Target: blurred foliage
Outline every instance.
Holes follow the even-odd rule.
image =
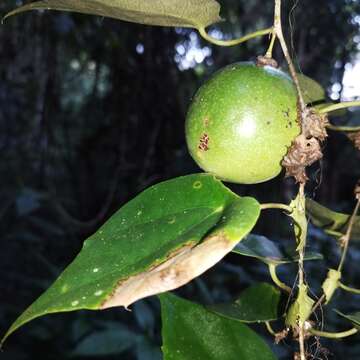
[[[56,277],[80,249],[83,240],[117,209],[141,190],[155,182],[198,171],[186,150],[183,127],[187,106],[196,89],[214,70],[234,61],[253,59],[266,51],[267,38],[257,39],[240,46],[226,49],[214,47],[201,40],[193,30],[142,26],[98,17],[56,12],[32,12],[9,19],[0,28],[0,179],[0,229],[2,233],[0,259],[0,331],[4,332],[7,327]],[[102,359],[121,359],[160,360],[159,304],[152,298],[135,304],[132,314],[122,309],[54,315],[30,324],[9,339],[1,358],[6,359],[64,359],[74,356],[80,359],[90,358],[90,352]],[[329,90],[334,82],[341,82],[346,64],[354,59],[359,45],[360,2],[348,0],[290,0],[284,16],[288,35],[299,71],[314,78]],[[338,211],[348,212],[352,210],[353,188],[360,175],[359,156],[344,135],[332,134],[325,147],[325,159],[314,168],[308,190],[310,196]],[[266,267],[254,259],[242,258],[240,267],[238,255],[229,255],[226,260],[181,290],[180,294],[208,304],[229,300],[254,281],[268,279]],[[273,1],[249,0],[222,0],[222,16],[229,20],[210,28],[210,33],[228,38],[235,37],[272,24]],[[308,275],[314,290],[318,292],[328,266],[335,265],[338,257],[335,241],[312,227],[310,242],[312,249],[323,253],[326,259],[325,267],[320,271],[319,262],[308,262]],[[294,193],[293,181],[280,178],[255,186],[231,186],[241,194],[255,196],[262,202],[289,201]],[[271,212],[265,214],[255,231],[276,240],[291,242],[289,221],[282,215]],[[334,343],[322,341],[334,358],[356,358],[360,356],[360,346],[357,337]],[[354,246],[351,250],[344,277],[349,285],[360,287],[359,272],[354,265],[360,261],[360,250]],[[335,296],[334,306],[345,313],[356,310],[357,297],[342,293]],[[348,325],[332,311],[324,314],[330,327],[343,329]],[[291,342],[277,347],[278,356],[285,359],[290,358]],[[5,1],[0,3],[0,13],[4,14],[15,6],[14,1]],[[296,273],[294,268],[289,272],[285,267],[278,275],[289,282]],[[358,121],[355,111],[339,121]],[[280,48],[276,47],[274,56],[282,62]],[[194,48],[202,49],[200,58],[195,55]]]

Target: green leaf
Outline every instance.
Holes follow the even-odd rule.
[[[34,302],[15,322],[8,331],[3,340],[19,327],[33,319],[46,314],[83,309],[102,309],[115,306],[128,306],[139,299],[180,287],[198,276],[221,260],[239,241],[251,231],[260,214],[260,206],[255,199],[247,197],[242,198],[233,193],[211,174],[197,174],[178,178],[155,185],[146,190],[116,212],[99,230],[86,240],[80,253],[49,289]]]
[[[303,284],[299,288],[298,294],[296,299],[291,305],[288,310],[285,321],[286,325],[296,328],[299,322],[304,323],[310,316],[312,312],[313,306],[315,302],[312,298],[309,297],[308,293],[308,289],[307,285]]]
[[[291,201],[290,205],[293,209],[292,213],[288,216],[294,220],[294,231],[297,243],[297,248],[295,249],[299,252],[304,249],[306,242],[307,233],[308,221],[306,216],[305,207],[306,198],[302,195],[298,194],[296,198]]]
[[[236,246],[233,250],[234,253],[245,256],[257,258],[267,264],[282,264],[294,262],[298,262],[298,254],[295,249],[289,249],[285,251],[281,251],[280,249],[274,242],[263,236],[253,234],[249,234],[246,238],[236,245]],[[324,257],[320,254],[312,252],[307,252],[305,255],[304,260],[320,260]]]
[[[299,84],[303,94],[304,100],[307,103],[312,103],[320,101],[325,100],[326,96],[325,90],[324,89],[319,83],[312,79],[302,74],[297,73],[297,75],[299,82]]]
[[[335,212],[323,206],[311,199],[306,199],[306,206],[307,214],[314,225],[321,228],[328,234],[337,237],[341,237],[346,233],[348,222],[351,216],[346,214]],[[360,240],[360,216],[356,216],[355,219],[351,234],[351,238],[355,240]]]
[[[163,344],[162,348],[164,356],[164,360],[182,360],[186,359],[199,360],[239,360],[267,360],[276,358],[264,341],[254,332],[250,328],[238,321],[228,319],[208,311],[205,307],[180,298],[170,294],[164,294],[160,296],[162,312],[162,330]]]
[[[339,287],[339,281],[341,278],[341,272],[337,270],[333,269],[329,269],[325,280],[322,285],[322,287],[325,297],[326,301],[325,304],[329,303],[332,297],[335,292]]]
[[[3,19],[30,10],[55,10],[75,12],[113,18],[126,21],[150,25],[169,26],[199,28],[206,27],[221,20],[219,16],[220,6],[218,2],[214,0],[135,0],[48,0],[44,1],[38,1],[24,5],[8,13]]]
[[[344,314],[341,312],[337,310],[335,310],[337,314],[344,318],[348,320],[356,327],[360,329],[360,312],[357,312],[349,314]]]
[[[242,322],[250,323],[255,322],[264,322],[278,319],[280,317],[278,309],[280,298],[280,291],[273,286],[266,283],[260,283],[252,286],[243,291],[240,296],[235,302],[228,304],[221,304],[208,306],[208,309],[224,317]]]

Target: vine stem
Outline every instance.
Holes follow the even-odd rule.
[[[337,126],[330,124],[325,126],[327,128],[334,131],[345,132],[356,132],[360,131],[360,126],[353,126],[355,127],[347,126]]]
[[[303,287],[304,283],[304,251],[306,244],[303,244],[299,250],[298,271],[298,284],[300,290]],[[304,324],[301,320],[301,322],[299,322],[299,339],[300,359],[302,360],[306,360],[305,343],[305,333]],[[299,189],[299,195],[301,199],[305,198],[305,184],[301,182]],[[305,208],[300,210],[305,211]]]
[[[261,210],[274,209],[279,209],[287,211],[288,213],[292,213],[293,211],[293,209],[289,206],[285,204],[279,203],[265,203],[260,205]]]
[[[232,46],[240,44],[254,38],[272,33],[274,31],[273,27],[268,28],[260,30],[257,31],[249,34],[237,39],[229,40],[222,40],[216,39],[210,36],[206,31],[204,27],[202,27],[198,29],[200,35],[206,40],[215,45],[222,46]]]
[[[354,294],[360,294],[360,289],[357,289],[347,286],[340,282],[338,282],[340,288],[342,288],[344,290]]]
[[[340,262],[338,267],[338,271],[341,272],[345,261],[348,250],[351,234],[355,220],[357,214],[359,210],[360,204],[360,196],[357,201],[356,205],[349,221],[349,222],[346,233],[342,239],[344,245]]]
[[[302,112],[305,110],[306,106],[302,93],[299,82],[293,62],[289,53],[285,39],[283,34],[281,18],[281,0],[275,0],[274,23],[274,30],[276,35],[279,40],[283,53],[288,65],[290,73],[294,82],[298,95],[298,99],[300,107]]]
[[[283,290],[288,293],[291,293],[292,289],[281,281],[278,277],[276,272],[277,264],[269,263],[268,265],[269,271],[271,278],[276,285]]]
[[[317,111],[321,114],[323,114],[346,108],[353,107],[359,107],[360,105],[360,101],[350,101],[346,102],[343,102],[335,104],[332,104],[323,108],[322,108]]]
[[[313,335],[316,336],[329,338],[334,339],[339,339],[353,335],[357,333],[359,329],[353,328],[346,331],[340,332],[328,332],[311,329],[307,330]]]
[[[265,55],[266,58],[272,58],[273,50],[276,38],[277,37],[276,34],[275,30],[273,29],[271,36],[271,40],[267,51]]]
[[[266,321],[265,324],[267,330],[272,336],[276,337],[276,332],[273,330],[269,321]]]

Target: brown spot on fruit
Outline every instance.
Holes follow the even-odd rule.
[[[205,132],[200,139],[199,144],[198,146],[199,150],[205,151],[209,150],[209,137]]]
[[[285,111],[283,111],[284,117],[285,115],[288,119],[290,115],[290,109],[289,108]]]
[[[209,118],[207,117],[205,117],[203,121],[204,122],[204,126],[205,128],[208,127],[209,123]]]

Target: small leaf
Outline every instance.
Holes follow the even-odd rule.
[[[307,214],[314,225],[321,228],[328,234],[339,238],[346,233],[349,219],[351,215],[335,212],[323,206],[311,199],[306,199],[306,206]],[[356,216],[355,219],[351,234],[351,238],[355,240],[360,240],[360,216]]]
[[[307,103],[312,103],[325,100],[326,96],[325,90],[324,89],[319,83],[307,76],[298,73],[297,75],[299,82],[299,84],[303,94],[304,100]]]
[[[328,272],[327,277],[323,283],[322,286],[326,300],[326,304],[328,304],[336,290],[339,288],[339,281],[341,277],[341,272],[334,269],[329,269]]]
[[[344,318],[348,320],[356,327],[360,329],[360,312],[357,312],[349,314],[344,314],[341,312],[337,310],[335,310],[337,314]]]
[[[126,21],[151,25],[200,28],[206,27],[221,20],[219,16],[220,6],[218,2],[214,0],[136,0],[53,0],[47,0],[45,1],[38,1],[24,5],[8,13],[5,18],[30,10],[54,10],[67,11],[113,18]]]
[[[299,194],[295,199],[291,201],[290,205],[293,209],[292,213],[289,215],[294,221],[294,230],[297,243],[297,251],[303,250],[306,243],[307,229],[308,225],[308,221],[306,217],[305,205],[305,201],[306,201],[305,197]]]
[[[287,313],[285,323],[289,326],[296,327],[299,322],[304,323],[309,317],[311,315],[313,306],[315,302],[308,295],[308,289],[306,285],[302,284],[299,288],[299,291],[296,299],[294,303],[292,303]]]
[[[146,190],[115,213],[99,230],[86,240],[80,253],[49,289],[34,302],[13,324],[3,340],[19,327],[37,317],[51,313],[84,309],[102,309],[115,306],[128,306],[139,299],[180,287],[198,276],[221,260],[239,241],[251,231],[260,214],[260,206],[255,199],[247,197],[238,197],[213,176],[208,174],[198,174],[178,178],[155,185]]]
[[[243,291],[240,296],[235,302],[228,304],[221,304],[208,306],[209,310],[227,318],[247,323],[258,322],[264,322],[278,319],[280,317],[278,309],[280,298],[280,291],[276,288],[266,283],[260,283],[252,286]]]
[[[202,306],[180,298],[170,294],[164,294],[159,297],[161,302],[162,314],[162,325],[163,349],[164,360],[204,359],[209,360],[234,360],[238,359],[245,360],[271,360],[276,358],[267,345],[257,334],[244,324],[238,321],[228,319],[209,311]]]
[[[281,251],[280,249],[274,242],[263,236],[253,234],[249,234],[246,238],[236,245],[233,252],[243,256],[254,257],[262,261],[267,264],[282,264],[294,262],[298,262],[298,254],[295,249],[289,249],[285,251]],[[320,260],[324,257],[320,254],[312,252],[306,252],[304,259],[305,261],[310,260]]]

